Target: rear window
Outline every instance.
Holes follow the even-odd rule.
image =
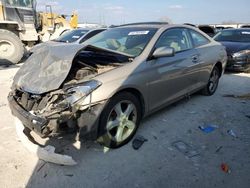
[[[197,47],[208,44],[209,43],[211,42],[206,38],[206,37],[199,33],[193,30],[189,30],[192,38],[193,40],[194,46]]]
[[[250,42],[250,30],[224,30],[220,32],[213,38],[217,41],[221,41],[238,42]]]

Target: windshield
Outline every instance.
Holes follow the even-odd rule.
[[[224,30],[220,32],[213,38],[217,41],[221,41],[238,42],[250,42],[250,30]]]
[[[5,0],[5,3],[8,5],[16,7],[21,7],[32,8],[33,2],[33,0]]]
[[[90,30],[86,30],[79,29],[75,30],[74,30],[66,32],[56,39],[54,41],[62,42],[71,43],[77,41],[79,39],[89,31]]]
[[[109,29],[99,34],[88,40],[85,44],[104,49],[112,50],[112,51],[120,53],[127,54],[134,57],[140,55],[157,30],[156,28],[128,27],[130,28],[115,28]]]

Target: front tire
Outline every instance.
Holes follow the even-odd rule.
[[[203,95],[210,96],[214,94],[217,89],[219,82],[220,76],[220,72],[218,67],[216,66],[215,66],[212,71],[208,82],[205,88],[202,89],[201,92]]]
[[[0,62],[16,64],[21,60],[24,54],[24,49],[23,45],[21,41],[18,37],[17,35],[10,31],[2,29],[0,29]]]
[[[117,148],[122,146],[129,142],[135,134],[141,119],[142,112],[140,103],[137,97],[132,94],[128,92],[124,92],[118,94],[111,98],[111,99],[107,105],[104,109],[101,115],[99,125],[99,136],[98,141],[105,146],[111,148]]]

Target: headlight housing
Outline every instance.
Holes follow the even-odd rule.
[[[247,59],[247,55],[250,55],[250,50],[243,50],[238,52],[237,52],[232,55],[234,57],[232,58],[237,58],[246,57]]]
[[[62,109],[62,108],[64,109],[74,105],[83,100],[87,97],[102,84],[102,83],[96,80],[89,80],[91,81],[84,82],[80,84],[74,85],[71,86],[65,89],[66,94],[66,98],[57,104],[54,106]]]

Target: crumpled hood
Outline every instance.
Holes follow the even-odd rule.
[[[66,78],[69,72],[74,58],[78,51],[84,47],[83,45],[74,44],[60,45],[56,44],[51,45],[45,44],[38,47],[34,50],[32,55],[27,59],[23,66],[19,69],[14,78],[14,81],[12,87],[19,88],[25,91],[35,94],[41,94],[53,90],[58,89],[63,82]]]
[[[227,54],[230,55],[237,52],[248,49],[250,49],[250,43],[242,42],[219,42],[226,47]]]

